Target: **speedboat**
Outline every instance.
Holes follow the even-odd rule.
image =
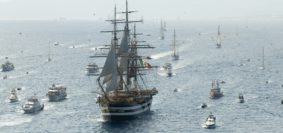
[[[93,75],[97,74],[98,71],[99,73],[99,68],[97,64],[95,63],[91,63],[87,65],[86,70],[86,75],[90,76]]]
[[[12,91],[10,93],[9,99],[11,103],[19,101],[18,100],[18,98],[16,93],[16,89],[12,89]]]
[[[47,94],[47,95],[49,99],[49,101],[59,101],[65,99],[67,95],[66,91],[66,87],[58,85],[53,84],[49,89],[48,93]]]
[[[239,100],[239,103],[244,103],[244,98],[243,94],[239,94],[239,98],[238,96]]]
[[[171,63],[166,63],[162,66],[163,67],[161,68],[167,72],[167,76],[170,77],[173,75],[172,71],[172,67]]]
[[[28,99],[22,107],[22,109],[23,109],[25,113],[33,113],[43,110],[44,106],[44,104],[40,104],[40,103],[37,97],[35,96],[33,96],[29,98]]]
[[[216,117],[211,114],[213,113],[210,113],[210,114],[206,120],[206,121],[203,126],[204,128],[208,129],[212,129],[216,128]]]

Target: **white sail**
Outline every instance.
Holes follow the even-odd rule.
[[[217,39],[217,46],[221,46],[221,39],[220,26],[218,26],[218,30]]]
[[[129,46],[128,47],[129,41],[129,32],[125,27],[125,31],[124,31],[120,46],[118,53],[121,57],[119,63],[120,73],[125,73],[123,72],[127,71],[128,56]]]
[[[104,77],[103,84],[107,84],[106,91],[110,91],[115,89],[117,86],[117,78],[118,74],[117,69],[117,62],[116,55],[115,42],[113,42],[111,48],[109,52],[106,60],[104,66],[100,75],[100,77]]]

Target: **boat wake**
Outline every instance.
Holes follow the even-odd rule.
[[[18,116],[10,114],[5,114],[7,115],[0,115],[0,119],[1,119],[0,123],[0,127],[11,126],[20,125],[24,123],[27,123],[32,121],[32,118],[29,116]]]
[[[72,49],[77,48],[83,48],[88,47],[93,45],[90,44],[76,44],[78,45],[72,44],[74,45],[70,44],[70,46],[68,48]]]
[[[180,69],[192,64],[192,62],[187,60],[183,60],[182,62],[178,62],[174,65],[173,66],[173,70],[175,70]]]
[[[101,122],[102,123],[107,121],[103,120],[104,119],[100,116],[94,115],[88,115],[88,117],[87,117],[90,121],[95,122]]]
[[[151,56],[152,59],[158,59],[171,55],[172,52],[170,51],[166,51],[168,52],[164,52],[156,54]]]

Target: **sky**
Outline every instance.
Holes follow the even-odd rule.
[[[191,20],[222,19],[236,19],[259,18],[283,18],[283,0],[129,0],[129,9],[139,11],[138,15],[148,20],[158,20],[162,19],[173,20]],[[125,0],[0,0],[0,20],[55,20],[59,19],[74,20],[102,20],[110,18],[113,14],[113,8],[116,3],[117,7],[117,10],[121,11],[125,9]]]

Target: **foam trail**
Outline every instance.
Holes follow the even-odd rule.
[[[155,59],[159,59],[163,57],[171,55],[172,52],[170,51],[166,51],[168,52],[164,52],[156,54],[151,56],[151,58]]]
[[[8,126],[12,126],[19,125],[25,123],[31,122],[32,120],[32,118],[27,116],[23,117],[22,116],[18,116],[10,114],[5,114],[7,115],[1,115],[0,118],[1,119],[0,123],[0,127]]]

